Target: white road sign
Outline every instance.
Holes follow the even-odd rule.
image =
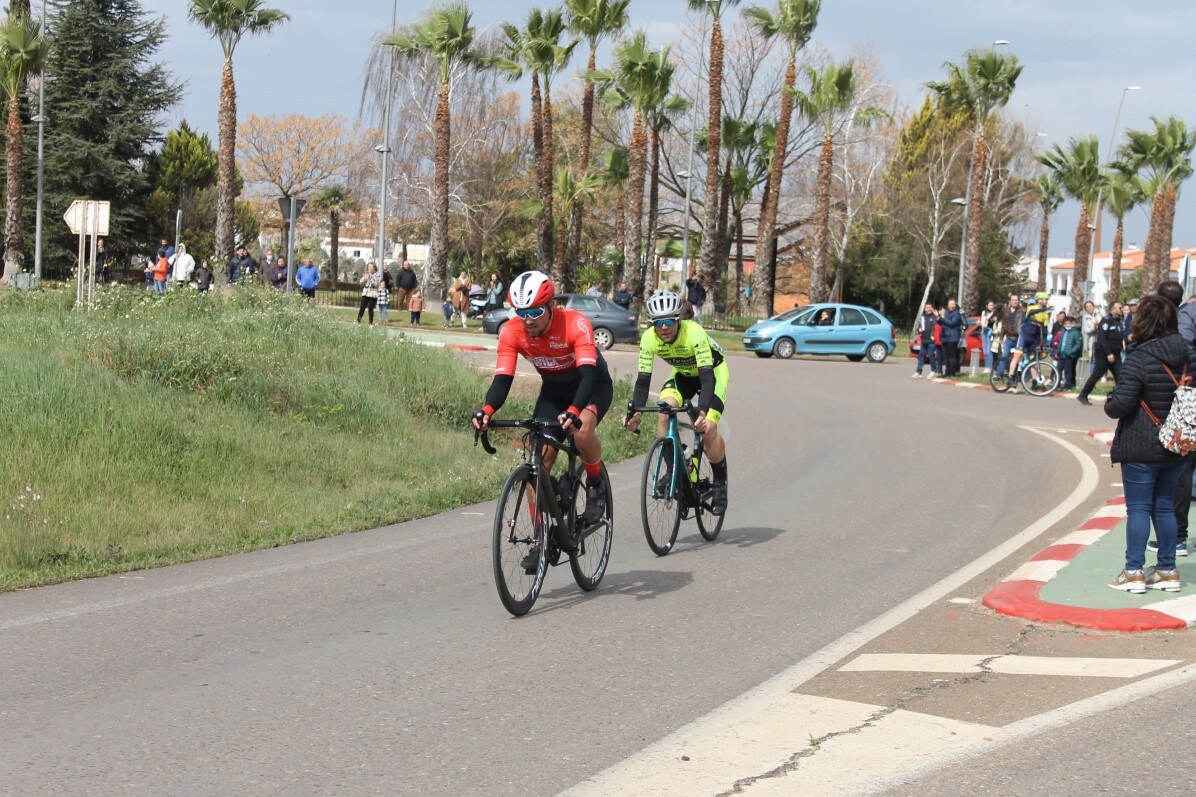
[[[72,234],[81,234],[86,226],[86,233],[104,236],[109,235],[110,202],[106,201],[84,200],[74,200],[64,215],[65,220]]]

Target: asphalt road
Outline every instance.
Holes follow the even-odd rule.
[[[501,608],[490,576],[489,541],[493,502],[406,524],[270,551],[0,596],[0,794],[277,794],[548,795],[575,785],[727,702],[959,569],[1031,523],[1072,490],[1081,473],[1074,456],[1018,425],[1077,430],[1110,427],[1100,410],[1069,402],[953,389],[910,379],[910,360],[873,365],[833,360],[776,361],[734,356],[726,423],[732,484],[729,513],[720,539],[706,544],[689,521],[669,557],[655,558],[644,543],[638,516],[639,461],[612,465],[618,523],[610,568],[599,590],[583,595],[565,567],[551,570],[534,613],[516,621]],[[1139,742],[1118,747],[1145,754],[1154,744],[1146,718],[1134,715]],[[1025,777],[998,790],[1065,793]],[[945,770],[942,790],[904,793],[945,793],[970,772]],[[616,371],[633,368],[632,353],[608,354]],[[1026,750],[1006,748],[1004,761],[1016,769]]]

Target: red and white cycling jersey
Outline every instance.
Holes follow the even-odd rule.
[[[496,375],[515,375],[517,355],[523,355],[543,378],[554,381],[571,380],[579,377],[578,368],[585,365],[598,365],[599,360],[590,320],[578,311],[562,308],[554,308],[552,321],[544,333],[534,338],[529,335],[523,322],[516,318],[502,325],[498,342]]]

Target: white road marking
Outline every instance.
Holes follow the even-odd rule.
[[[1182,660],[1063,657],[1045,657],[993,654],[863,654],[840,668],[840,672],[931,672],[976,673],[987,671],[1005,674],[1083,677],[1135,678],[1182,663]]]
[[[1022,425],[1025,430],[1057,443],[1073,455],[1081,467],[1081,478],[1071,494],[1033,524],[959,570],[819,650],[755,688],[682,727],[643,750],[563,793],[572,797],[587,795],[614,795],[676,794],[690,796],[726,792],[738,781],[755,777],[785,764],[811,732],[808,712],[792,711],[794,692],[803,684],[884,633],[900,625],[1001,562],[1054,527],[1088,499],[1100,483],[1096,464],[1078,447],[1050,433]],[[741,756],[728,754],[734,741],[747,738],[766,740],[760,746],[771,754],[767,757],[747,751]],[[644,789],[644,783],[662,784],[655,793]],[[886,772],[877,769],[870,777],[883,777]]]
[[[957,597],[949,600],[948,602],[953,604],[966,605],[976,604],[977,600],[973,598],[961,597]]]
[[[1003,580],[1008,581],[1017,581],[1024,580],[1048,582],[1061,570],[1068,565],[1070,561],[1060,560],[1039,560],[1027,562],[1020,566],[1011,574]]]

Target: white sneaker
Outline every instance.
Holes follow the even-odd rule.
[[[990,374],[991,372],[991,368],[984,368],[981,373],[986,374]]]
[[[911,375],[911,378],[918,379],[922,378],[922,374],[916,372]]]

